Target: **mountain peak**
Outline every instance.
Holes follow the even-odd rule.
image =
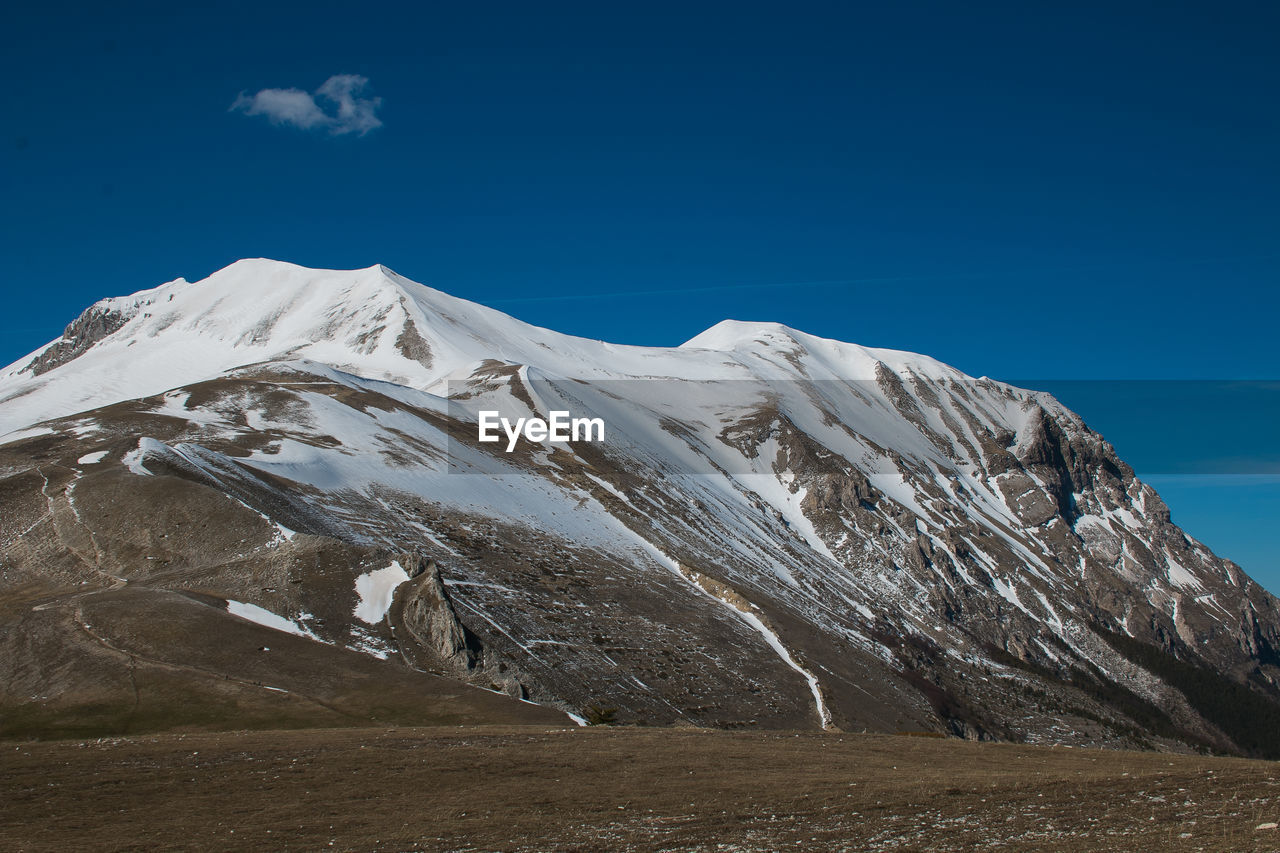
[[[867,348],[812,336],[778,323],[725,320],[677,348],[616,345],[563,334],[524,323],[501,312],[416,283],[381,264],[354,270],[314,269],[266,258],[241,259],[195,283],[179,279],[132,295],[99,301],[68,327],[64,336],[0,372],[0,403],[16,401],[0,410],[0,433],[123,400],[149,396],[254,364],[305,359],[362,377],[425,389],[451,377],[465,377],[482,362],[527,365],[549,375],[583,378],[776,379],[814,378],[875,379],[877,364],[940,376],[950,369],[924,356]]]
[[[868,347],[806,333],[777,322],[750,322],[726,319],[709,328],[681,345],[682,349],[730,352],[767,358],[789,352],[793,358],[801,357],[831,378],[858,379],[875,379],[876,364],[883,365],[892,371],[970,380],[966,374],[928,356],[906,351]]]
[[[58,339],[0,372],[0,403],[21,398],[21,404],[5,405],[0,430],[115,402],[150,395],[217,376],[228,370],[260,362],[308,359],[372,378],[417,385],[432,381],[432,348],[425,337],[428,320],[419,303],[429,302],[431,291],[423,287],[416,301],[407,291],[401,278],[380,265],[358,270],[318,270],[270,259],[243,259],[193,283],[180,279],[128,296],[101,300],[89,308]]]
[[[682,348],[724,350],[740,348],[745,345],[773,340],[797,340],[797,331],[781,323],[761,321],[743,321],[732,319],[725,319],[705,330],[681,345]]]

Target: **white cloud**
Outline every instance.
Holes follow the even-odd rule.
[[[367,87],[368,79],[358,75],[336,75],[329,78],[317,91],[318,96],[336,104],[338,126],[343,129],[335,132],[357,132],[363,134],[382,125],[375,113],[381,103],[381,98],[361,98],[355,97]]]
[[[252,96],[241,94],[230,109],[242,111],[249,115],[266,115],[273,123],[293,125],[305,129],[328,125],[335,120],[320,109],[312,95],[299,89],[265,89]]]
[[[368,85],[368,79],[359,75],[333,75],[312,94],[296,88],[282,89],[264,89],[252,95],[241,93],[229,109],[251,115],[264,115],[274,124],[289,125],[303,129],[325,129],[334,135],[354,133],[363,135],[383,124],[376,114],[381,104],[381,97],[359,97]]]

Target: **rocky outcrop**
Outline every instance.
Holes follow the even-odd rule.
[[[461,674],[470,673],[480,665],[483,653],[480,643],[459,620],[435,562],[417,554],[405,554],[400,562],[412,579],[397,596],[400,616],[399,625],[423,648],[432,654],[448,669]]]
[[[38,376],[70,362],[84,353],[100,341],[119,330],[128,322],[132,315],[109,306],[95,304],[82,313],[76,320],[66,327],[62,338],[46,348],[23,369]]]
[[[861,508],[870,508],[880,499],[880,493],[872,485],[866,476],[854,469],[836,474],[818,474],[802,500],[801,505],[806,514],[820,510],[831,511],[850,511]]]
[[[402,329],[396,340],[396,346],[400,353],[409,359],[417,362],[425,367],[430,368],[433,362],[433,357],[429,343],[424,339],[411,319],[406,315]]]

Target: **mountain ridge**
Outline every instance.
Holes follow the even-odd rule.
[[[840,343],[776,325],[725,320],[675,348],[621,346],[558,334],[414,283],[380,266],[337,272],[246,260],[193,284],[182,280],[98,304],[68,328],[61,363],[35,369],[57,341],[0,372],[0,502],[14,522],[0,536],[0,613],[11,631],[44,638],[48,661],[14,639],[0,647],[12,681],[0,704],[63,720],[85,713],[79,692],[96,650],[82,646],[90,613],[126,596],[158,622],[127,621],[112,646],[148,645],[182,595],[222,615],[210,622],[234,639],[255,607],[296,628],[340,669],[354,652],[575,713],[611,706],[628,723],[939,731],[974,738],[1280,754],[1280,744],[1248,734],[1280,704],[1280,607],[1273,596],[1172,524],[1167,508],[1105,440],[1049,395],[967,375],[925,356]],[[534,442],[510,454],[476,440],[475,423],[482,408],[535,417],[557,408],[600,416],[609,426],[605,442],[562,446]],[[366,598],[374,577],[396,581],[375,609]],[[65,689],[40,701],[42,676]],[[100,685],[114,696],[127,680]]]
[[[456,370],[497,354],[505,361],[554,370],[565,376],[594,374],[590,365],[604,357],[631,356],[622,375],[651,376],[654,365],[644,363],[650,354],[672,356],[662,366],[668,369],[697,361],[683,358],[682,350],[705,349],[730,354],[745,349],[753,355],[749,342],[763,331],[804,339],[870,361],[885,361],[895,367],[926,366],[960,376],[960,372],[929,357],[897,350],[868,348],[813,336],[778,324],[723,320],[677,347],[651,347],[607,343],[539,328],[492,309],[417,283],[380,264],[355,270],[316,270],[270,259],[244,259],[193,283],[181,278],[133,294],[98,300],[69,325],[65,335],[0,369],[0,383],[17,385],[16,393],[31,393],[23,373],[34,379],[49,371],[32,369],[44,354],[66,342],[76,354],[48,369],[60,367],[120,331],[155,338],[169,330],[176,296],[195,304],[186,307],[187,322],[177,329],[204,337],[217,336],[243,355],[218,358],[199,368],[186,361],[187,373],[167,373],[176,381],[195,381],[260,360],[276,360],[297,348],[313,352],[318,341],[336,342],[343,331],[348,331],[348,351],[318,348],[316,361],[327,362],[326,356],[362,376],[431,385],[447,375],[448,369],[416,371],[412,364],[373,363],[368,359],[369,329],[386,325],[383,310],[400,313],[396,319],[414,324],[409,336],[424,339],[435,334],[440,360]],[[281,342],[274,340],[275,323],[292,314],[305,316],[308,308],[312,314]],[[345,330],[316,307],[347,305],[351,321]],[[536,340],[543,349],[502,350],[501,340]],[[228,294],[254,307],[249,311],[219,311]],[[474,333],[463,337],[441,334],[457,326],[456,313]],[[80,326],[100,326],[87,345],[77,344]],[[371,301],[379,310],[370,312],[349,304],[357,298]],[[547,360],[546,353],[556,348],[574,357]],[[95,322],[102,317],[120,318],[107,328]],[[489,334],[488,344],[497,350],[478,346],[480,334]],[[273,284],[288,297],[270,299]],[[397,342],[395,349],[413,348],[415,341]],[[150,383],[144,393],[169,390]],[[112,398],[104,394],[88,398],[99,403]],[[860,376],[843,378],[873,378],[863,365]],[[216,300],[199,299],[215,292],[224,294]],[[727,342],[724,334],[731,333],[738,341]],[[69,415],[64,409],[52,408],[48,411]],[[0,421],[0,434],[8,428]]]

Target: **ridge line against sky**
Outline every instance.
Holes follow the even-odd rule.
[[[926,354],[976,376],[1187,379],[1280,377],[1274,322],[1280,313],[1280,51],[1280,4],[1229,0],[1216,4],[1151,4],[901,3],[647,3],[643,9],[579,2],[350,6],[338,3],[109,6],[55,1],[13,7],[0,34],[0,69],[13,84],[0,93],[6,124],[0,143],[0,257],[4,257],[0,330],[7,364],[53,339],[89,304],[253,256],[323,268],[356,268],[379,262],[462,298],[493,306],[520,305],[520,320],[570,334],[622,343],[676,345],[727,318],[773,321],[821,337]],[[1258,496],[1234,506],[1233,536],[1280,569],[1280,547],[1263,541],[1277,506]],[[1225,522],[1228,502],[1199,502]]]
[[[1280,357],[1265,342],[1268,312],[1279,313],[1276,259],[1280,66],[1268,34],[1280,31],[1280,8],[1233,2],[1212,10],[1118,2],[1098,10],[914,3],[897,9],[801,2],[786,12],[749,5],[650,6],[642,16],[580,4],[539,10],[500,1],[484,11],[423,6],[352,17],[336,5],[254,8],[254,28],[240,28],[234,2],[218,16],[158,4],[135,16],[91,6],[20,7],[10,17],[0,66],[33,84],[0,93],[12,124],[4,174],[10,198],[0,235],[12,283],[38,282],[15,295],[54,327],[103,295],[129,293],[192,268],[212,271],[240,257],[276,257],[318,267],[363,266],[372,258],[475,301],[535,305],[521,283],[565,295],[525,317],[539,325],[621,342],[672,343],[729,315],[766,318],[825,337],[927,353],[972,372],[1041,375],[1151,374],[1153,365],[1173,377],[1226,375],[1225,362],[1255,364],[1257,375],[1280,375]],[[642,294],[676,281],[720,288],[743,282],[731,311],[688,287],[679,312],[647,305],[600,311],[595,293]],[[790,300],[750,283],[901,278],[908,269],[916,289]],[[273,113],[312,129],[274,128],[227,105],[265,93],[289,93],[297,110]],[[53,335],[31,335],[19,309],[1,328],[15,353],[29,351]],[[1066,346],[1041,347],[1037,337],[1067,338],[1085,328],[1104,371]],[[959,329],[965,314],[1001,333],[982,340]],[[142,97],[118,98],[142,74],[160,83]]]
[[[662,295],[721,293],[750,290],[793,289],[835,287],[853,284],[880,284],[926,282],[953,282],[1016,278],[1034,280],[1036,271],[1013,270],[927,275],[892,275],[836,278],[805,281],[738,282],[729,284],[605,291],[597,290],[524,296],[504,296],[488,299],[478,298],[471,300],[492,306],[553,302],[592,301]],[[1280,258],[1280,251],[1260,254],[1180,259],[1182,266],[1220,265]],[[1159,266],[1160,261],[1135,261],[1105,265],[1061,267],[1079,272],[1100,272],[1124,269],[1137,270]],[[41,332],[47,327],[9,325],[6,331]],[[425,284],[457,296],[447,284],[431,283],[429,277]],[[130,295],[126,293],[102,294],[92,301]],[[0,354],[0,361],[8,363],[32,350],[13,353],[7,361]],[[170,278],[139,288],[144,289],[175,279]],[[190,277],[180,276],[190,281],[201,281],[205,276]],[[412,280],[417,280],[413,273],[403,273]],[[767,318],[757,318],[763,322],[775,322]]]

